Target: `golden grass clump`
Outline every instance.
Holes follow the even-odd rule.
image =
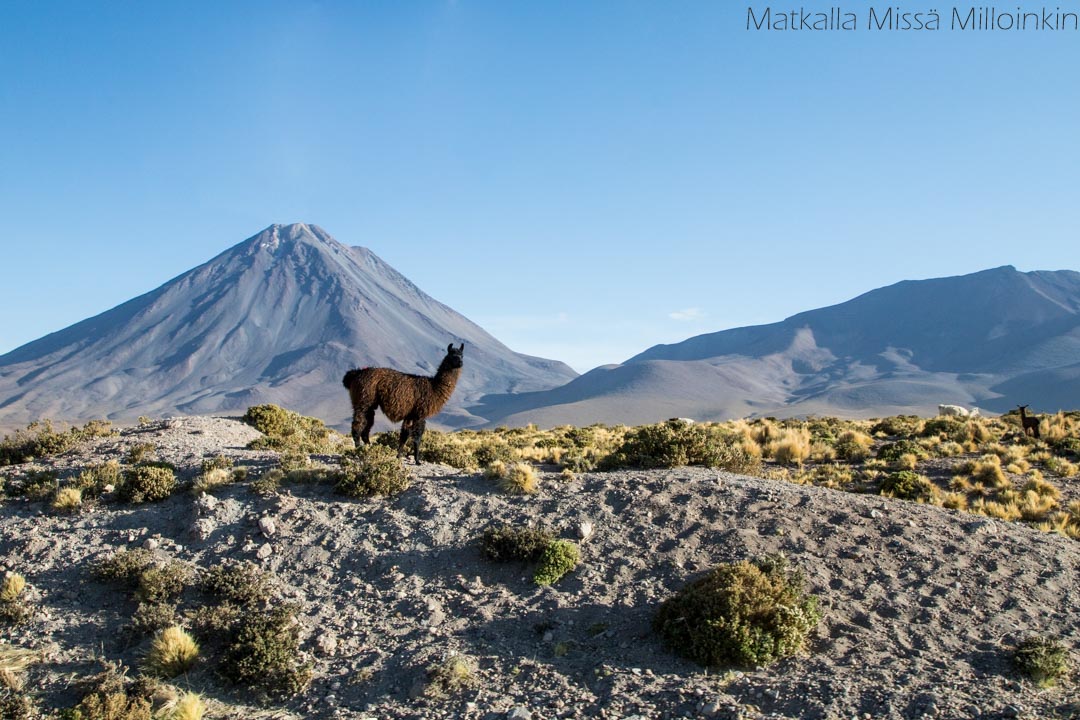
[[[82,490],[76,487],[69,486],[60,489],[53,500],[51,507],[55,512],[62,513],[75,513],[81,509],[83,502],[83,497]]]
[[[809,429],[801,428],[786,428],[781,430],[775,439],[770,441],[766,448],[766,456],[771,457],[778,463],[786,465],[800,465],[811,456],[812,447]]]
[[[215,489],[231,483],[234,479],[233,470],[220,467],[212,467],[201,474],[194,482],[192,486],[192,492],[197,495],[211,492]]]
[[[968,498],[963,492],[951,492],[944,494],[941,498],[941,505],[946,508],[962,511],[967,510],[968,506]]]
[[[5,576],[3,584],[0,588],[0,602],[7,603],[12,603],[18,601],[26,586],[25,578],[20,573],[10,572]]]
[[[162,631],[154,639],[146,659],[146,667],[152,674],[165,678],[172,678],[189,670],[197,659],[199,652],[199,646],[192,636],[180,626],[172,626]]]
[[[202,698],[199,694],[192,692],[186,692],[179,699],[166,717],[169,720],[202,720],[206,712],[206,705]]]
[[[499,478],[499,486],[502,491],[509,494],[535,494],[538,489],[538,476],[534,468],[529,464],[518,462],[509,466],[504,477]]]
[[[506,477],[509,471],[509,467],[506,462],[497,459],[488,464],[484,469],[483,474],[487,479],[500,480]]]

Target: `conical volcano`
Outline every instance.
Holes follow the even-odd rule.
[[[565,364],[513,352],[473,322],[429,296],[366,248],[344,246],[316,225],[274,225],[147,294],[0,356],[0,424],[11,426],[46,417],[72,421],[103,417],[123,421],[144,415],[240,413],[251,405],[272,402],[341,426],[349,416],[348,396],[339,381],[349,367],[377,365],[420,374],[433,374],[449,342],[465,342],[466,364],[454,397],[434,424],[464,426],[481,422],[463,408],[484,394],[541,390],[568,382],[577,374]]]

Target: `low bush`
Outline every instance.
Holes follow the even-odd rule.
[[[351,441],[339,434],[327,428],[323,422],[317,418],[307,417],[271,404],[249,407],[242,420],[263,433],[264,437],[254,441],[248,446],[254,449],[265,449],[306,453],[331,454],[341,452],[351,446]]]
[[[877,452],[877,458],[887,462],[899,462],[904,455],[911,455],[917,458],[923,458],[926,454],[925,450],[915,441],[905,439],[883,445]]]
[[[261,604],[269,600],[272,592],[272,577],[250,561],[236,563],[222,563],[212,566],[203,572],[201,578],[202,589],[220,599],[241,606],[252,606]]]
[[[441,698],[456,694],[476,685],[476,662],[469,657],[459,654],[452,654],[444,660],[428,668],[428,682],[425,690],[425,694],[432,697]]]
[[[388,496],[404,491],[409,486],[409,475],[394,451],[382,445],[372,444],[363,446],[351,452],[343,454],[341,460],[341,472],[335,487],[335,491],[350,497],[360,498],[381,495]]]
[[[1040,687],[1050,687],[1056,684],[1058,680],[1067,674],[1069,667],[1069,655],[1065,646],[1056,639],[1036,636],[1032,636],[1022,641],[1014,651],[1013,660],[1016,668]]]
[[[250,609],[243,612],[231,627],[224,647],[220,669],[221,674],[233,683],[262,689],[271,696],[288,697],[297,694],[307,686],[311,676],[311,667],[299,664],[299,628],[295,621],[296,607],[291,605],[281,605],[266,611]]]
[[[653,626],[668,646],[676,652],[705,666],[735,665],[750,666],[764,665],[799,651],[820,619],[817,600],[803,592],[804,581],[801,574],[789,570],[782,559],[767,558],[756,562],[746,561],[721,565],[685,587],[662,604],[654,619]]]
[[[882,483],[881,494],[905,500],[927,502],[933,500],[938,492],[937,488],[928,478],[908,470],[904,470],[888,475]]]
[[[92,438],[109,436],[115,434],[108,421],[92,421],[79,428],[72,428],[66,431],[57,431],[49,420],[30,423],[26,428],[4,437],[0,442],[0,466],[23,463],[31,460],[65,452]]]
[[[29,618],[31,612],[23,596],[26,585],[25,579],[20,573],[8,572],[0,586],[0,622],[11,625],[15,625],[23,622]]]
[[[119,488],[118,494],[121,500],[132,503],[156,502],[169,498],[176,486],[175,472],[170,468],[151,465],[139,465],[124,472],[123,481]]]
[[[537,585],[544,586],[553,584],[559,580],[576,567],[580,559],[580,551],[576,544],[567,540],[555,540],[546,546],[539,559],[538,566],[534,574],[534,581]]]
[[[530,528],[504,524],[485,529],[480,541],[482,551],[487,558],[496,561],[529,561],[539,559],[545,548],[554,541],[554,533],[546,527]]]

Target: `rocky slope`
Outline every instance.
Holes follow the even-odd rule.
[[[539,390],[565,383],[577,374],[562,363],[515,353],[468,319],[430,297],[366,248],[344,246],[314,224],[274,225],[155,290],[108,311],[0,356],[0,426],[10,429],[41,418],[134,420],[141,415],[227,413],[264,403],[277,403],[342,427],[351,412],[340,378],[351,367],[379,365],[419,374],[433,374],[450,342],[466,343],[466,363],[457,391],[435,425],[458,426],[481,422],[464,408],[483,394]]]
[[[122,548],[153,547],[156,556],[204,568],[225,558],[250,560],[277,574],[277,595],[299,603],[302,647],[315,669],[310,688],[275,710],[255,710],[252,695],[220,683],[209,660],[181,681],[212,698],[210,717],[403,718],[407,717],[516,718],[871,718],[1069,717],[1078,712],[1073,681],[1051,690],[1036,689],[1012,670],[1008,648],[1030,632],[1057,637],[1075,650],[1080,639],[1075,600],[1080,589],[1080,544],[1064,538],[937,508],[694,468],[581,474],[569,483],[545,471],[537,496],[505,496],[481,476],[426,463],[412,470],[412,487],[392,499],[347,500],[323,485],[286,485],[277,497],[258,497],[247,483],[229,485],[201,499],[181,490],[162,503],[131,506],[108,500],[75,516],[57,516],[38,502],[6,499],[0,507],[0,563],[27,576],[34,613],[28,624],[0,630],[4,644],[37,650],[42,661],[29,670],[29,683],[46,707],[68,706],[76,700],[72,678],[94,672],[101,657],[138,668],[147,643],[134,643],[120,632],[135,609],[129,594],[91,577],[91,563]],[[649,628],[659,602],[718,562],[783,551],[805,574],[825,613],[806,654],[769,667],[708,671],[667,651]],[[258,433],[232,419],[182,418],[130,429],[34,466],[69,474],[149,441],[190,480],[204,458],[223,454],[257,475],[276,461],[273,453],[244,449]],[[577,570],[549,589],[534,586],[527,564],[496,565],[481,556],[476,539],[491,522],[545,523],[569,539],[585,519],[596,527]],[[475,660],[474,686],[442,698],[426,696],[427,669],[455,652]],[[2,471],[8,477],[30,469],[15,465]]]

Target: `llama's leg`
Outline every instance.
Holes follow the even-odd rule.
[[[415,463],[418,467],[420,464],[420,450],[422,437],[426,426],[426,421],[422,419],[415,422],[414,427],[413,426],[414,454]]]
[[[353,417],[351,427],[351,432],[356,448],[360,446],[362,442],[362,435],[364,428],[364,412],[362,409],[354,408]]]
[[[374,424],[375,412],[375,408],[373,407],[363,411],[361,425],[359,432],[359,436],[364,444],[370,444],[370,432]],[[358,448],[360,443],[355,441]],[[354,428],[354,436],[357,431]]]
[[[400,431],[398,451],[396,455],[400,458],[402,455],[407,442],[410,436],[411,428],[410,420],[405,420],[402,424]]]

